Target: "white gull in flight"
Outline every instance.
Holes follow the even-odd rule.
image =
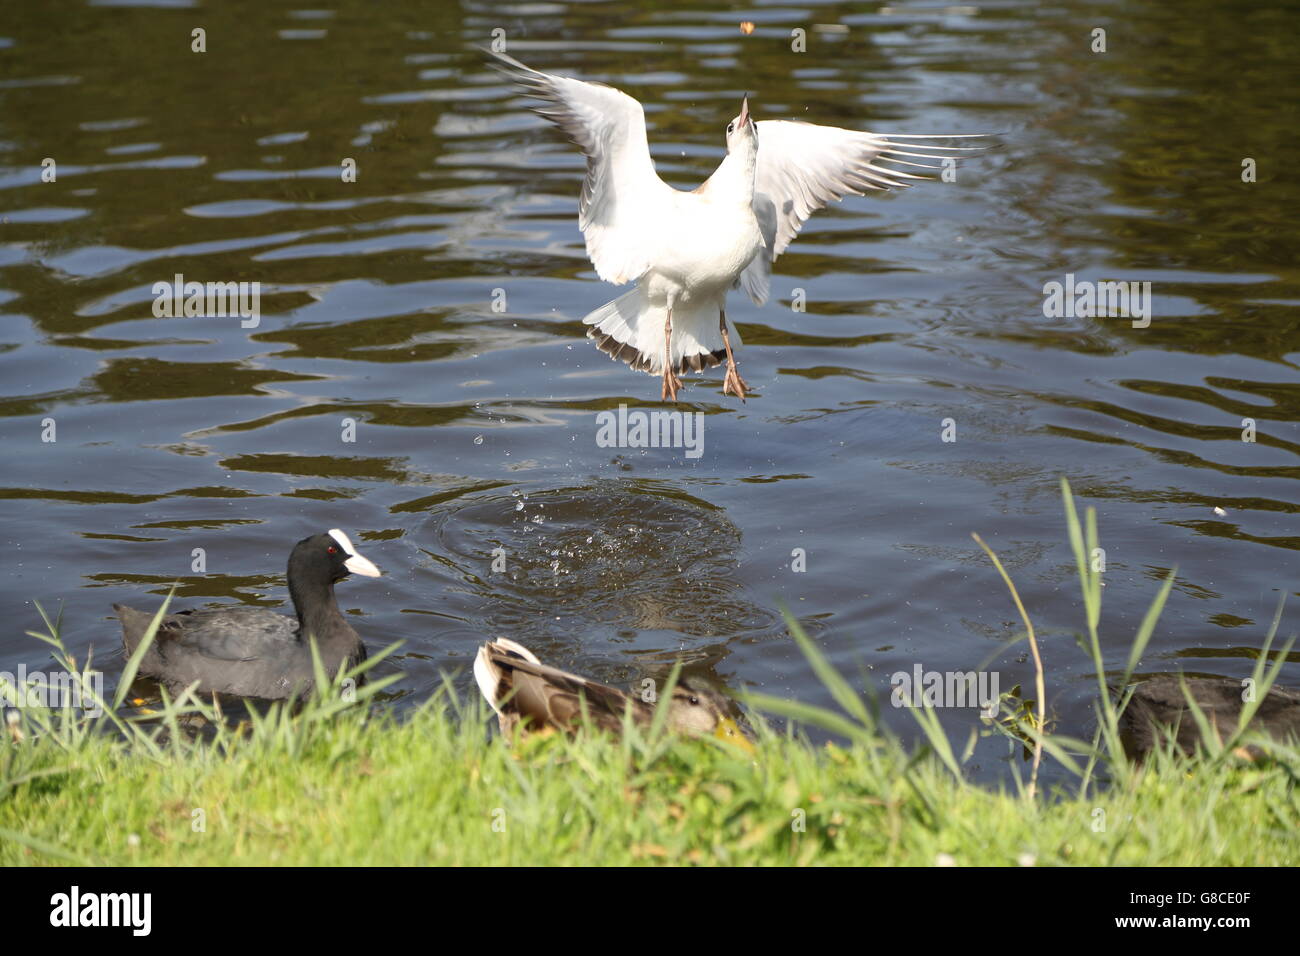
[[[964,137],[917,135],[896,137],[786,120],[752,121],[746,96],[739,115],[726,126],[727,156],[705,183],[690,192],[675,189],[658,177],[649,151],[643,108],[637,100],[612,87],[536,71],[506,55],[488,50],[494,65],[527,94],[543,101],[533,109],[560,127],[585,154],[588,162],[578,211],[588,255],[601,279],[619,285],[635,280],[635,288],[584,317],[589,336],[600,350],[636,369],[663,377],[662,400],[676,400],[681,374],[727,363],[723,391],[745,399],[747,387],[734,360],[741,337],[724,313],[727,290],[741,285],[758,306],[768,299],[772,262],[783,253],[810,215],[833,200],[929,178],[891,166],[936,170],[946,155],[982,147],[917,146],[907,140]]]

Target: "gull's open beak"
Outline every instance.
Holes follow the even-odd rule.
[[[755,749],[752,743],[744,733],[736,722],[730,718],[723,718],[718,722],[713,735],[721,740],[737,745],[749,753],[755,753]]]
[[[750,123],[750,116],[748,104],[747,93],[742,101],[742,108],[739,119],[739,125],[742,127]]]
[[[377,577],[381,575],[380,570],[368,559],[358,554],[353,553],[344,563],[345,568],[351,573],[369,577]]]

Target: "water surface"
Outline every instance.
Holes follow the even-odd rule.
[[[113,601],[152,607],[175,581],[181,602],[286,608],[283,563],[295,540],[341,526],[387,574],[338,588],[371,648],[402,638],[397,706],[426,698],[444,668],[461,674],[484,637],[507,634],[553,662],[617,682],[662,673],[673,658],[730,686],[829,702],[780,619],[788,605],[840,669],[883,694],[894,671],[996,669],[1004,689],[1033,680],[1014,607],[970,533],[978,530],[1002,556],[1039,628],[1057,728],[1088,734],[1094,676],[1074,637],[1083,620],[1057,485],[1062,474],[1098,513],[1106,555],[1104,630],[1108,667],[1117,667],[1160,579],[1176,565],[1179,578],[1141,671],[1245,676],[1281,595],[1292,594],[1281,633],[1299,630],[1300,248],[1293,222],[1300,198],[1289,139],[1300,113],[1300,56],[1294,13],[1208,3],[772,4],[716,12],[692,3],[191,4],[19,2],[0,21],[0,402],[3,598],[12,625],[0,639],[0,670],[45,662],[34,602],[61,608],[68,643],[119,672]],[[643,100],[660,175],[690,189],[721,160],[724,128],[747,91],[755,113],[893,133],[998,132],[1003,147],[961,166],[956,181],[850,200],[816,216],[777,266],[768,307],[731,297],[751,400],[722,396],[720,373],[688,378],[682,409],[705,414],[705,452],[598,448],[597,412],[658,405],[659,382],[610,362],[583,338],[582,317],[618,293],[594,276],[575,223],[583,160],[472,52],[499,28],[531,66],[610,82]],[[256,329],[229,318],[154,318],[151,287],[180,273],[198,281],[260,281],[263,315]],[[1121,318],[1044,318],[1043,283],[1075,279],[1151,281],[1155,315],[1146,329]],[[1002,779],[1020,753],[991,737],[974,756],[975,773]],[[943,714],[955,738],[980,725],[971,710]],[[889,724],[912,735],[911,717],[886,707]],[[1108,53],[1091,52],[1093,28],[1107,29]],[[791,29],[806,29],[808,52],[791,52]],[[193,28],[207,30],[207,53],[190,52]],[[57,182],[39,181],[43,158],[57,161]],[[357,182],[340,181],[343,158],[357,161]],[[1255,159],[1258,182],[1242,183],[1242,159]],[[1295,658],[1282,681],[1300,685]]]

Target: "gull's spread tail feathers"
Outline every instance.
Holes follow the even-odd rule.
[[[638,285],[630,291],[595,310],[584,318],[584,323],[592,327],[587,334],[597,347],[613,359],[623,361],[633,369],[658,375],[663,371],[667,302],[654,303],[644,285]],[[711,301],[697,306],[678,303],[673,310],[673,333],[670,340],[672,371],[680,374],[720,366],[727,358],[717,316],[717,304]],[[728,319],[728,327],[734,349],[740,345],[740,335]]]

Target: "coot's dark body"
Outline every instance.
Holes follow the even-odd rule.
[[[175,693],[197,682],[199,692],[268,699],[283,699],[307,695],[314,689],[314,669],[308,636],[314,636],[326,673],[332,675],[344,664],[351,667],[367,658],[361,638],[338,610],[333,584],[353,573],[378,577],[379,571],[373,564],[356,553],[346,535],[337,529],[301,540],[292,551],[288,565],[289,592],[298,616],[293,618],[260,609],[242,608],[182,611],[165,617],[138,670]],[[128,655],[138,647],[154,615],[114,604],[123,627],[123,641]]]
[[[1158,677],[1138,684],[1122,718],[1130,747],[1139,756],[1157,747],[1174,728],[1178,747],[1188,753],[1194,752],[1202,737],[1195,718],[1190,711],[1177,677]],[[1186,685],[1193,698],[1204,713],[1211,727],[1217,729],[1220,738],[1225,740],[1236,731],[1244,703],[1242,696],[1244,688],[1241,681],[1223,678],[1186,678]],[[1262,731],[1278,739],[1294,736],[1300,740],[1300,693],[1274,686],[1262,700],[1250,724],[1250,729]]]

